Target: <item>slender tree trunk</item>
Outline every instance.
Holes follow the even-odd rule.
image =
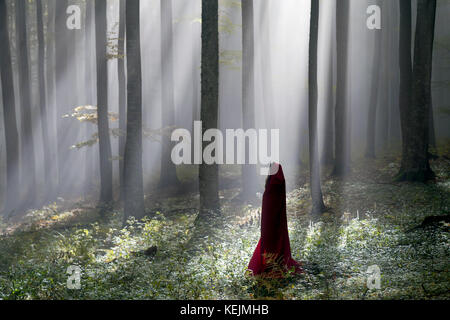
[[[378,146],[381,151],[385,150],[388,144],[389,132],[389,116],[390,102],[389,97],[391,88],[390,67],[389,63],[390,59],[390,54],[389,41],[391,30],[390,12],[391,8],[390,5],[391,1],[382,0],[382,9],[384,13],[383,17],[384,17],[383,27],[381,33],[381,43],[382,49],[381,53],[382,57],[382,62],[379,68],[382,69],[380,83],[380,102],[378,110],[379,116],[379,120],[377,124],[379,141],[378,142]]]
[[[93,13],[95,9],[94,6],[94,1],[86,1],[85,26],[84,30],[85,34],[85,53],[84,51],[85,59],[85,70],[84,74],[85,78],[85,105],[94,105],[94,90],[93,71],[93,32],[94,24]],[[93,169],[93,165],[94,159],[92,147],[90,148],[86,148],[85,155],[85,188],[84,193],[87,198],[91,193],[93,188],[92,182],[94,170]],[[85,123],[85,139],[87,140],[91,139],[93,132],[91,123]]]
[[[47,49],[46,47],[47,55],[46,73],[47,81],[47,107],[49,120],[48,125],[51,157],[51,164],[50,168],[51,172],[49,177],[47,177],[48,185],[48,193],[53,200],[56,191],[57,173],[57,158],[56,121],[56,105],[55,82],[55,4],[54,0],[47,0],[47,7],[48,16],[47,23]]]
[[[219,43],[218,20],[218,0],[202,0],[202,49],[201,92],[201,119],[203,123],[202,135],[209,129],[217,128],[218,123],[219,83]],[[214,211],[218,211],[220,206],[219,202],[218,187],[219,173],[217,164],[209,165],[204,163],[200,165],[199,172],[200,208],[200,219],[209,212]],[[203,142],[203,149],[207,146],[207,142]]]
[[[348,49],[349,27],[349,0],[338,0],[336,6],[336,26],[337,48],[337,97],[335,115],[335,166],[333,174],[341,177],[346,175],[349,170],[350,152],[348,130],[348,101],[347,97],[348,77]]]
[[[402,161],[401,168],[407,167],[405,162],[408,151],[408,138],[410,135],[410,127],[408,126],[409,120],[409,110],[411,102],[412,82],[412,61],[411,57],[412,33],[412,15],[411,0],[400,0],[400,22],[399,45],[399,60],[400,78],[399,101],[400,117],[401,121],[402,143]],[[397,178],[402,180],[402,168]]]
[[[109,130],[108,107],[108,81],[107,58],[107,0],[95,0],[96,34],[96,50],[97,72],[97,102],[98,122],[99,144],[100,166],[101,186],[100,203],[109,203],[113,200],[112,177],[111,147]]]
[[[66,171],[68,166],[66,161],[68,149],[67,136],[68,132],[63,122],[62,117],[66,114],[69,109],[69,106],[66,95],[67,85],[65,78],[68,73],[68,58],[66,42],[67,40],[66,9],[68,4],[67,0],[55,0],[55,80],[56,85],[55,89],[56,95],[56,115],[57,137],[58,163],[58,195],[63,195],[67,187]]]
[[[330,50],[328,58],[328,66],[327,89],[327,95],[325,117],[324,139],[321,162],[325,165],[330,165],[334,163],[334,120],[335,98],[335,86],[334,77],[335,73],[334,70],[335,66],[334,61],[334,55],[336,50],[335,41],[335,35],[333,35],[335,28],[335,21],[330,24]],[[331,19],[335,20],[335,16],[334,14]],[[333,3],[334,7],[335,7],[335,2]]]
[[[45,62],[45,53],[44,34],[43,13],[43,9],[42,0],[36,0],[37,12],[37,28],[39,49],[38,52],[38,69],[39,91],[39,97],[40,113],[42,125],[43,150],[44,162],[44,168],[45,180],[51,179],[51,156],[49,136],[49,122],[47,110],[46,88],[45,81],[45,72],[44,68]],[[49,195],[47,193],[45,196],[46,200]]]
[[[134,216],[141,219],[144,215],[143,173],[142,162],[142,86],[141,63],[140,28],[140,0],[128,0],[126,3],[126,22],[127,74],[128,79],[127,88],[127,132],[125,149],[124,168],[125,187],[124,190],[124,217]]]
[[[25,208],[35,205],[36,200],[36,183],[35,160],[35,154],[33,138],[33,130],[32,121],[30,75],[29,71],[27,29],[27,0],[18,0],[16,3],[16,31],[17,51],[19,70],[19,95],[21,115],[21,147],[22,187],[24,199],[23,204]]]
[[[84,52],[79,44],[82,43],[83,37],[83,28],[79,29],[69,30],[68,35],[68,46],[69,80],[69,86],[71,89],[68,93],[67,97],[70,102],[69,113],[73,110],[81,105],[82,101],[82,91],[83,85],[80,80],[82,75],[81,71],[83,67],[82,57]],[[78,150],[72,148],[72,146],[80,141],[83,137],[79,123],[71,119],[66,121],[65,120],[66,129],[68,132],[68,144],[69,150],[67,154],[71,157],[67,160],[70,167],[67,168],[68,179],[71,183],[68,189],[68,196],[73,197],[77,197],[82,194],[84,185],[79,179],[79,172],[76,165],[83,163],[84,158],[83,153]],[[80,0],[73,0],[70,4],[82,7]]]
[[[118,58],[118,70],[119,92],[119,129],[121,134],[119,138],[119,155],[120,159],[119,161],[120,183],[120,196],[123,200],[124,188],[124,157],[126,138],[126,131],[127,121],[126,100],[127,98],[125,68],[125,48],[124,44],[125,42],[126,24],[125,20],[126,14],[126,0],[120,0],[120,12],[118,50],[119,57]]]
[[[367,123],[367,137],[365,157],[368,158],[375,158],[376,154],[375,150],[375,146],[377,111],[379,92],[380,77],[381,53],[382,52],[381,47],[382,44],[381,39],[381,35],[382,31],[377,29],[372,30],[368,31],[374,34],[374,47],[372,65],[372,73],[371,71],[372,80],[371,91],[369,105]]]
[[[399,34],[394,31],[398,30],[399,24],[399,1],[394,1],[391,15],[392,19],[396,22],[392,25],[393,30],[390,34],[390,45],[391,49],[390,60],[391,67],[390,68],[390,72],[392,80],[392,87],[390,101],[390,114],[389,118],[390,120],[389,139],[389,143],[390,147],[395,146],[395,144],[399,139],[401,134],[400,115],[398,105],[399,84],[398,80],[398,76],[399,72],[395,68],[399,66],[398,57],[398,51],[396,51],[396,47],[399,42],[398,35]]]
[[[192,38],[191,42],[192,44],[192,88],[193,92],[192,101],[192,117],[191,136],[194,136],[194,122],[200,120],[200,101],[199,97],[200,93],[200,55],[199,57],[200,49],[198,52],[197,50],[200,46],[201,33],[198,29],[200,24],[196,22],[191,22]],[[196,6],[192,5],[192,19],[197,19],[197,13]],[[194,145],[192,143],[191,154],[194,154]]]
[[[162,127],[166,129],[175,125],[175,112],[174,89],[173,51],[173,28],[172,5],[172,0],[161,0],[161,41],[162,63],[161,67],[162,73]],[[171,158],[171,152],[174,145],[168,131],[164,130],[162,138],[162,148],[161,167],[160,186],[163,187],[176,185],[179,183],[176,171],[176,167]]]
[[[432,59],[436,6],[436,0],[418,0],[417,7],[417,21],[415,38],[414,61],[412,77],[412,96],[411,103],[402,109],[402,120],[406,120],[402,126],[406,128],[402,160],[402,166],[397,179],[403,181],[418,181],[423,182],[435,176],[429,165],[428,153],[429,133],[429,119],[431,103],[431,81]],[[402,19],[407,10],[407,6],[402,1]],[[406,48],[401,47],[404,51],[400,52],[405,54],[401,59],[406,56]],[[403,21],[405,27],[408,23]]]
[[[255,128],[255,78],[254,31],[254,0],[242,0],[242,16],[243,34],[242,39],[243,51],[242,84],[242,108],[243,124],[244,130]],[[244,164],[242,167],[242,198],[247,199],[253,198],[256,194],[256,183],[257,179],[256,174],[256,169],[254,165]],[[249,158],[249,146],[245,146],[246,160],[247,162]]]
[[[18,203],[18,196],[20,192],[19,187],[19,170],[18,166],[19,154],[19,140],[16,116],[15,102],[13,81],[10,42],[8,31],[8,17],[6,0],[0,0],[0,77],[2,90],[3,104],[3,114],[6,148],[6,187],[5,204],[3,210],[4,214],[8,216],[13,215]]]
[[[429,98],[430,103],[429,112],[429,146],[436,148],[436,138],[434,118],[433,100],[432,93],[432,89],[430,89]],[[431,40],[433,44],[430,49],[431,49],[431,53],[430,54],[432,58],[433,56],[433,51],[434,39],[435,35],[433,30],[432,38]],[[432,79],[432,75],[430,75],[431,80]],[[430,68],[433,69],[433,66]],[[432,70],[430,71],[432,74]],[[433,24],[435,23],[434,21]]]
[[[260,40],[260,45],[261,53],[259,54],[259,58],[261,65],[261,78],[263,90],[262,92],[263,98],[264,113],[266,126],[266,129],[270,130],[275,128],[275,118],[276,114],[274,111],[274,102],[273,85],[272,81],[273,77],[272,70],[272,56],[271,21],[270,16],[272,0],[265,0],[261,2],[260,28],[261,35]]]
[[[320,167],[318,147],[318,136],[317,113],[318,91],[317,69],[318,67],[317,59],[318,49],[318,37],[319,15],[319,0],[311,0],[311,13],[310,28],[309,51],[309,117],[309,151],[310,173],[310,183],[312,202],[312,215],[319,215],[325,211],[325,207],[322,194],[320,179]]]

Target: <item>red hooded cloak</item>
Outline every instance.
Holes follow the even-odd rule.
[[[291,257],[290,244],[286,213],[286,191],[284,174],[281,165],[279,165],[278,173],[269,176],[266,183],[262,206],[261,229],[261,237],[249,264],[248,268],[253,275],[259,275],[274,278],[279,278],[284,276],[284,272],[295,267],[295,273],[303,273],[300,263],[296,261]]]

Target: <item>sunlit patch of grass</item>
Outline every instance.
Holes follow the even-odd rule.
[[[371,177],[365,170],[366,164],[355,163],[355,171],[347,181],[327,180],[323,185],[327,205],[332,209],[317,222],[311,222],[309,217],[310,195],[306,184],[290,190],[287,197],[287,207],[292,256],[303,263],[305,274],[281,280],[272,280],[246,276],[246,269],[260,236],[260,206],[253,204],[234,203],[231,199],[238,189],[223,190],[223,214],[208,224],[208,233],[201,241],[201,249],[194,253],[189,252],[188,242],[193,233],[196,214],[193,196],[176,196],[158,199],[153,204],[148,217],[141,221],[131,219],[122,227],[122,212],[112,211],[107,219],[99,221],[97,210],[78,204],[70,207],[66,202],[31,212],[22,226],[0,236],[0,299],[446,299],[450,298],[450,238],[445,228],[415,229],[426,216],[448,214],[450,209],[448,181],[445,175],[439,175],[437,184],[394,184],[384,179],[393,173],[392,159],[387,158],[374,163],[384,168],[380,177]],[[67,267],[77,265],[82,269],[81,290],[67,290]],[[367,288],[368,266],[377,265],[381,272],[381,286],[380,290]],[[442,166],[441,172],[448,171],[450,164],[443,160],[432,165]],[[150,256],[143,253],[148,247],[156,247],[157,251]],[[5,231],[9,226],[4,221],[0,226]]]

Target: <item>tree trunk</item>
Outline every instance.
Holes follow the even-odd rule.
[[[48,193],[51,197],[52,200],[55,196],[57,177],[57,161],[56,118],[56,105],[55,82],[55,4],[54,0],[47,0],[47,7],[48,14],[47,25],[47,41],[46,45],[47,57],[46,69],[47,85],[47,107],[49,120],[48,124],[51,158],[51,166],[50,168],[51,172],[49,177],[47,177],[48,185]]]
[[[409,110],[411,102],[412,80],[412,61],[411,57],[412,31],[412,17],[411,0],[400,0],[400,24],[399,47],[399,60],[400,78],[399,101],[400,116],[401,122],[402,144],[402,161],[400,173],[397,178],[402,179],[403,169],[406,165],[405,161],[407,157],[408,138],[410,135],[410,127],[408,126],[409,120]]]
[[[27,23],[27,0],[18,0],[16,3],[16,33],[18,65],[19,65],[19,96],[21,115],[21,164],[22,170],[21,172],[22,178],[23,203],[24,209],[34,205],[36,201],[36,184],[35,161],[35,154],[33,138],[33,128],[32,121],[30,75],[28,56]]]
[[[423,182],[435,176],[429,165],[428,152],[429,136],[429,121],[431,98],[431,81],[432,59],[436,6],[436,0],[418,0],[417,7],[417,21],[415,38],[414,61],[412,77],[412,96],[411,103],[404,106],[404,110],[402,110],[402,121],[407,120],[404,125],[406,129],[405,146],[403,149],[402,166],[397,179],[401,181],[416,181]],[[406,4],[401,3],[403,8],[406,14],[407,9]],[[400,47],[404,49],[401,53],[406,54],[406,48]]]
[[[368,158],[375,158],[376,154],[375,149],[376,125],[377,115],[377,111],[379,92],[380,75],[381,53],[381,44],[382,46],[381,35],[382,31],[376,29],[368,31],[374,34],[374,47],[372,65],[372,81],[370,98],[369,105],[367,123],[367,137],[365,157]]]
[[[400,115],[398,106],[399,82],[398,70],[394,69],[399,65],[398,58],[398,54],[396,54],[396,47],[399,41],[398,37],[398,33],[394,32],[398,29],[399,3],[397,0],[393,5],[392,11],[390,15],[395,22],[392,26],[392,31],[390,34],[390,73],[393,81],[390,99],[390,106],[389,126],[390,124],[389,133],[389,146],[392,147],[396,145],[396,142],[398,142],[401,135]]]
[[[309,92],[309,108],[308,112],[309,124],[309,151],[310,173],[310,185],[312,201],[312,215],[319,215],[325,211],[325,207],[322,194],[320,179],[320,167],[318,147],[318,136],[317,113],[318,91],[317,69],[318,67],[317,59],[318,49],[318,36],[319,14],[319,0],[311,0],[310,38],[309,41],[309,84],[308,88]]]
[[[126,3],[126,25],[127,75],[128,79],[127,88],[127,130],[124,163],[124,176],[125,180],[124,195],[124,218],[131,216],[138,218],[142,218],[144,214],[143,174],[142,161],[142,86],[141,63],[140,26],[140,0],[128,0]]]
[[[67,32],[66,21],[66,16],[67,0],[55,0],[55,81],[56,85],[55,89],[56,97],[56,116],[57,138],[58,176],[58,194],[62,195],[67,185],[65,174],[67,170],[67,165],[66,160],[68,148],[67,137],[67,131],[62,122],[62,118],[69,108],[66,95],[66,84],[63,77],[68,73],[67,62],[68,64],[66,41]]]
[[[390,55],[389,40],[391,31],[390,18],[390,12],[391,8],[390,6],[391,2],[384,0],[382,3],[382,9],[384,13],[383,17],[384,17],[383,27],[381,31],[382,62],[378,69],[382,69],[380,83],[380,102],[378,110],[379,120],[377,124],[378,130],[377,134],[379,138],[378,142],[378,146],[381,151],[384,151],[388,145],[389,133],[389,116],[390,102],[389,97],[391,89],[390,67],[389,63],[390,59]]]
[[[19,140],[16,116],[15,102],[11,59],[10,42],[8,31],[8,17],[6,0],[0,0],[0,43],[2,44],[0,47],[0,77],[2,90],[3,104],[3,116],[5,133],[6,151],[6,192],[3,213],[7,216],[13,215],[18,203],[18,195],[20,194],[19,185],[19,169],[18,165],[19,155]]]
[[[255,82],[254,35],[254,4],[253,0],[242,0],[242,23],[243,27],[242,42],[243,47],[242,86],[242,108],[243,126],[244,130],[255,128]],[[242,195],[243,199],[250,199],[255,197],[256,193],[256,183],[257,179],[256,174],[256,169],[254,165],[244,164],[242,167]],[[249,158],[249,146],[245,145],[246,162]]]
[[[96,34],[96,50],[97,72],[97,102],[98,122],[99,144],[100,168],[101,185],[100,202],[105,204],[109,203],[113,200],[112,179],[111,145],[110,140],[108,114],[108,81],[107,58],[107,0],[95,0]]]
[[[85,11],[85,42],[85,70],[84,74],[85,78],[85,105],[94,105],[94,84],[93,77],[94,79],[93,65],[94,67],[93,58],[93,35],[94,21],[93,16],[94,10],[94,1],[87,1]],[[88,147],[85,152],[85,178],[84,191],[85,197],[89,196],[93,190],[93,183],[92,183],[94,171],[93,164],[94,162],[93,147]],[[93,132],[91,123],[85,123],[85,139],[87,140],[91,139]]]
[[[195,21],[191,21],[192,39],[191,41],[192,45],[192,82],[192,117],[191,136],[194,137],[194,122],[200,120],[200,72],[200,49],[198,52],[197,50],[200,46],[201,32],[199,29],[200,24]],[[192,5],[192,19],[197,20],[197,6]],[[194,154],[194,144],[192,144],[191,150],[191,154]]]
[[[323,145],[321,162],[325,165],[330,165],[334,163],[334,120],[335,98],[335,86],[334,77],[335,73],[334,70],[335,66],[334,61],[334,54],[336,49],[335,42],[335,35],[333,35],[335,28],[334,29],[335,21],[335,15],[332,16],[333,21],[330,25],[330,49],[328,59],[327,93],[325,116],[324,140]],[[333,5],[335,6],[335,2]]]
[[[334,175],[342,177],[348,173],[350,157],[348,121],[347,91],[348,83],[348,49],[349,27],[349,0],[338,0],[336,6],[336,26],[337,48],[337,91],[335,115],[335,167],[333,173]]]
[[[172,6],[172,0],[161,0],[161,45],[162,63],[161,67],[162,73],[161,81],[162,87],[162,127],[164,131],[162,138],[162,153],[161,160],[160,187],[165,187],[179,184],[176,171],[176,167],[171,158],[171,152],[174,144],[171,140],[169,128],[175,125],[175,112],[174,89],[173,51],[173,29]]]
[[[40,99],[39,101],[41,121],[42,123],[43,153],[45,179],[51,179],[51,156],[49,136],[49,125],[47,109],[46,89],[45,80],[45,72],[44,68],[45,60],[44,32],[43,17],[43,11],[42,0],[36,0],[37,12],[37,28],[39,49],[38,52],[38,69],[39,91],[39,95]],[[44,195],[46,201],[49,195],[49,194]]]
[[[260,45],[261,53],[259,54],[259,58],[261,65],[261,76],[263,92],[262,90],[264,109],[264,114],[266,126],[266,129],[270,130],[275,128],[275,118],[276,114],[274,111],[274,103],[272,65],[272,60],[271,21],[270,16],[272,0],[265,0],[261,2],[260,29],[261,36],[260,37]],[[270,145],[268,147],[270,151]]]
[[[218,21],[218,0],[202,0],[202,34],[201,89],[201,119],[203,123],[202,134],[207,130],[217,128],[218,124],[219,83],[219,44]],[[219,210],[218,179],[219,179],[218,164],[209,165],[202,162],[199,169],[200,210],[200,219],[209,212]],[[203,142],[203,150],[209,143]]]
[[[126,0],[120,0],[120,9],[118,44],[118,70],[119,92],[119,128],[120,132],[119,143],[119,155],[120,159],[119,161],[120,183],[120,197],[123,201],[124,189],[124,156],[126,139],[127,113],[126,100],[127,98],[125,68],[125,45],[124,47],[126,32],[126,23],[125,19],[126,13]]]

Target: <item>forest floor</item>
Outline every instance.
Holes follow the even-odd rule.
[[[295,176],[285,169],[288,186],[287,202],[289,231],[293,258],[304,263],[305,274],[281,280],[254,279],[244,274],[260,235],[259,216],[260,204],[243,204],[235,199],[240,190],[232,186],[221,191],[222,215],[211,223],[199,250],[189,254],[186,246],[193,232],[198,194],[192,193],[164,197],[147,195],[148,215],[143,221],[130,220],[123,228],[121,210],[113,210],[103,217],[90,202],[61,200],[42,209],[30,211],[20,224],[13,225],[0,221],[0,299],[450,299],[450,244],[448,216],[450,212],[450,142],[439,147],[439,158],[432,161],[432,167],[437,176],[434,182],[426,184],[392,182],[399,168],[399,157],[388,154],[374,160],[360,159],[353,162],[351,175],[344,181],[328,178],[329,168],[324,169],[323,191],[328,211],[318,222],[311,222],[309,212],[311,207],[307,170]],[[67,284],[71,282],[68,266],[77,266],[81,269],[80,290],[68,289]],[[370,276],[368,270],[372,265],[380,271],[380,288],[369,288]],[[433,216],[441,216],[428,222],[423,224],[424,219]],[[231,172],[230,177],[234,175],[238,182],[238,174]]]

